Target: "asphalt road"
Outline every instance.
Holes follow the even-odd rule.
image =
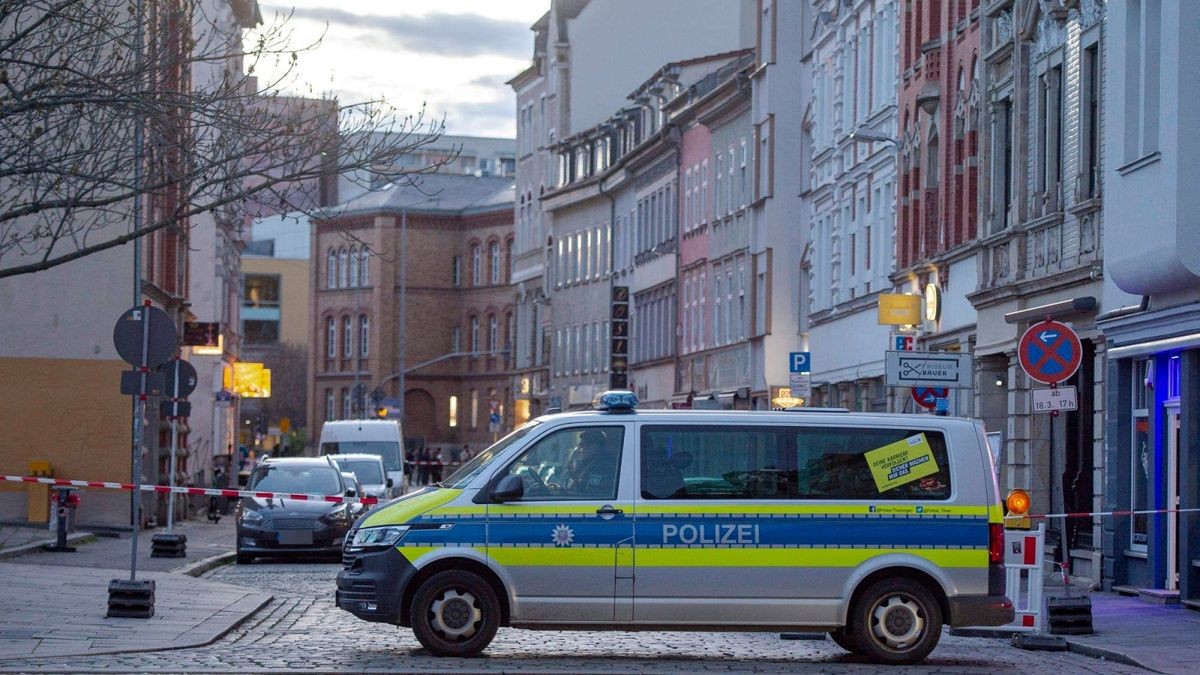
[[[580,632],[550,632],[502,629],[484,656],[473,659],[442,659],[426,654],[408,629],[361,621],[333,606],[333,592],[337,563],[269,561],[250,565],[221,567],[206,574],[209,579],[271,591],[276,599],[267,608],[212,646],[193,649],[93,657],[68,663],[39,660],[0,662],[0,669],[21,671],[282,672],[376,671],[677,673],[682,672],[794,672],[849,673],[898,672],[866,663],[846,653],[829,640],[781,640],[776,633]],[[944,673],[1043,672],[1074,673],[1119,673],[1144,672],[1131,667],[1070,653],[1029,652],[1015,649],[1003,640],[953,637],[947,633],[927,663],[903,672]]]

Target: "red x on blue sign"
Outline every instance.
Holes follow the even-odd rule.
[[[1082,357],[1082,349],[1079,339],[1071,328],[1059,322],[1047,320],[1030,327],[1021,338],[1018,349],[1018,355],[1021,366],[1031,378],[1041,383],[1054,384],[1062,382],[1070,378],[1079,368]]]

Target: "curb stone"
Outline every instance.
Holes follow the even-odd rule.
[[[36,541],[13,547],[4,549],[0,549],[0,560],[4,560],[18,557],[22,555],[39,551],[43,545],[52,545],[57,543],[57,537],[48,539]],[[77,533],[68,534],[66,540],[69,545],[90,543],[95,541],[96,537],[93,533],[87,532],[75,532]]]
[[[182,574],[198,578],[212,569],[232,563],[236,557],[236,553],[232,551],[219,554],[177,567],[171,570],[172,573]]]
[[[1091,657],[1142,668],[1150,672],[1160,672],[1121,652],[1086,644],[1067,638],[1068,651]]]

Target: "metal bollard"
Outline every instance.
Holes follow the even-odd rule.
[[[52,552],[76,552],[75,547],[67,546],[67,539],[69,511],[73,510],[75,501],[73,493],[77,488],[68,486],[53,486],[57,521],[57,542],[53,545],[44,545],[42,549]]]

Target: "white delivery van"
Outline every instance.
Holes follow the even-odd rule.
[[[319,455],[367,454],[378,455],[382,459],[388,478],[392,480],[397,490],[404,484],[403,443],[403,436],[400,422],[393,420],[336,420],[325,422],[321,431],[319,445]]]

